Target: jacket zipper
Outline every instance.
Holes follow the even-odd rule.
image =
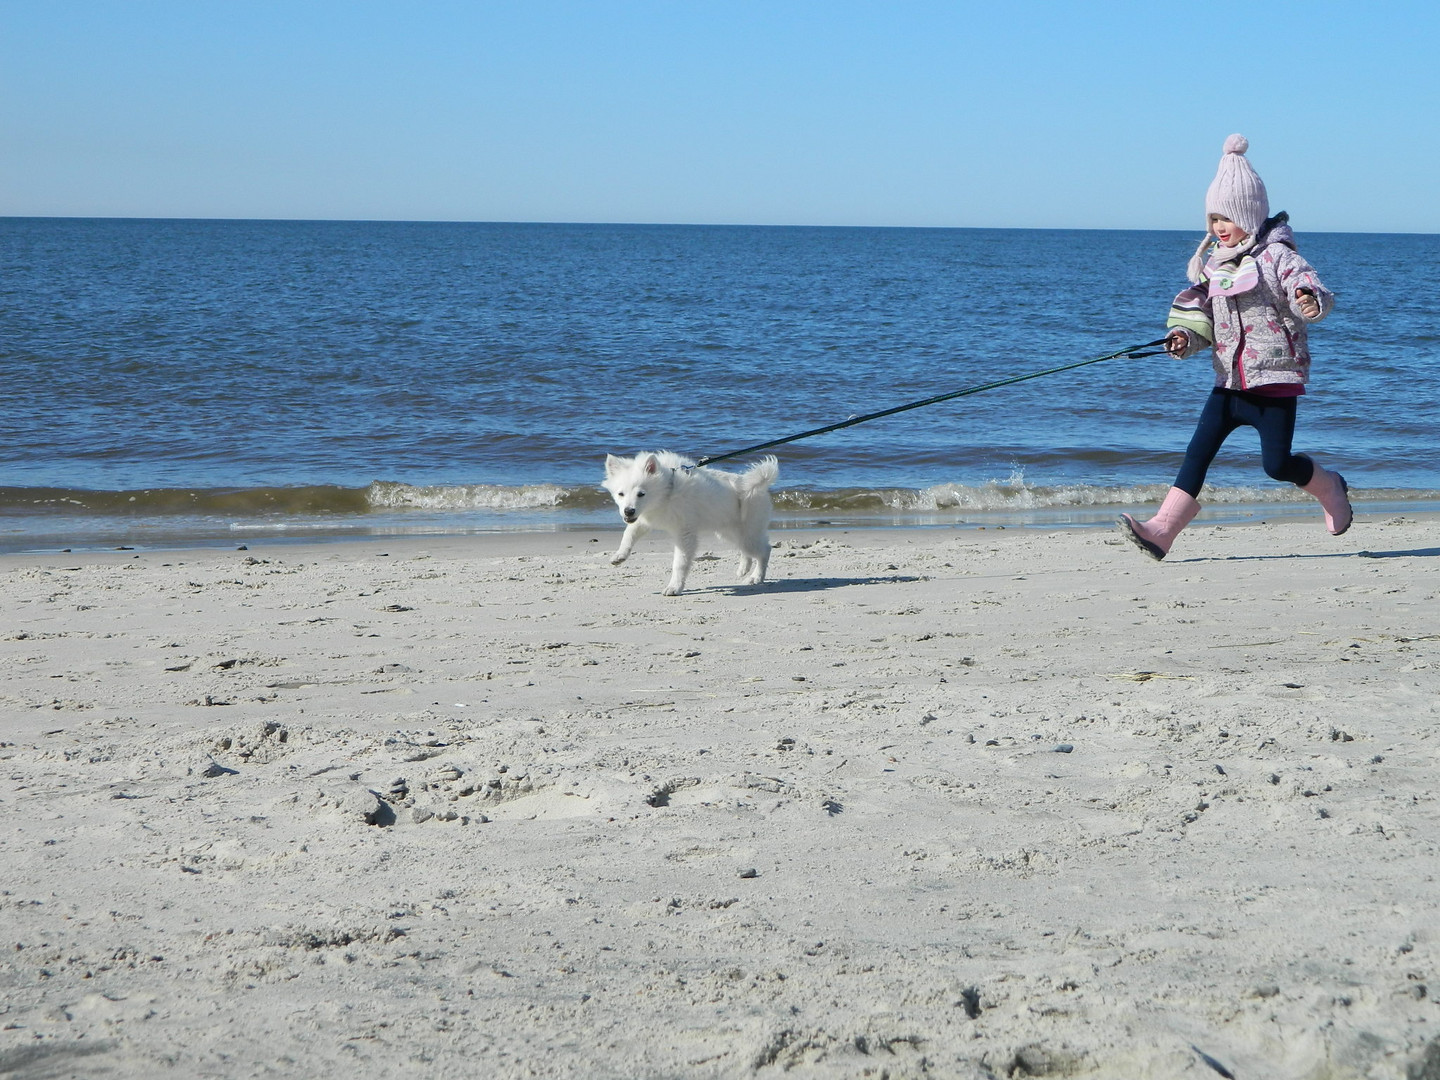
[[[1240,318],[1239,303],[1232,305],[1228,297],[1226,299],[1227,309],[1236,321],[1236,325],[1239,331],[1239,337],[1235,352],[1235,368],[1239,378],[1241,390],[1248,390],[1248,382],[1243,364],[1243,352],[1246,339],[1246,332],[1243,322]]]

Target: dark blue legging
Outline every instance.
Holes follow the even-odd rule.
[[[1174,485],[1193,497],[1198,497],[1210,465],[1230,433],[1242,425],[1256,428],[1260,438],[1263,470],[1273,479],[1302,486],[1312,480],[1314,464],[1307,456],[1292,453],[1297,397],[1270,397],[1216,387],[1206,401]]]

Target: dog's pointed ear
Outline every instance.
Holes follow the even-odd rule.
[[[656,474],[659,470],[659,463],[656,455],[652,454],[647,457],[644,466],[644,470],[646,474],[651,475]]]
[[[607,454],[605,468],[607,477],[613,476],[626,464],[626,460],[613,454]]]

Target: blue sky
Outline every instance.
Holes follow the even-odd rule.
[[[1300,230],[1440,232],[1440,63],[1440,3],[1421,2],[1196,4],[1030,2],[655,2],[268,0],[0,0],[0,215],[322,218],[1198,229],[1205,190],[1230,131],[1244,132],[1275,209],[1288,209]]]

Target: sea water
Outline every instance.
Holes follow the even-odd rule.
[[[1198,236],[1185,232],[0,218],[0,550],[242,541],[251,536],[308,537],[616,527],[601,484],[605,454],[666,448],[695,458],[723,453],[920,399],[1092,358],[1157,338]],[[778,447],[777,525],[1088,525],[1155,502],[1170,484],[1212,379],[1208,356],[1182,360],[1123,357],[928,406]],[[1427,270],[1440,262],[1440,235],[1306,234],[1298,221],[1298,244],[1339,298],[1334,314],[1312,332],[1313,380],[1299,410],[1295,447],[1344,472],[1361,509],[1431,507],[1440,496],[1439,306]],[[1217,458],[1202,499],[1212,520],[1317,512],[1306,495],[1263,475],[1254,433],[1242,428]]]

